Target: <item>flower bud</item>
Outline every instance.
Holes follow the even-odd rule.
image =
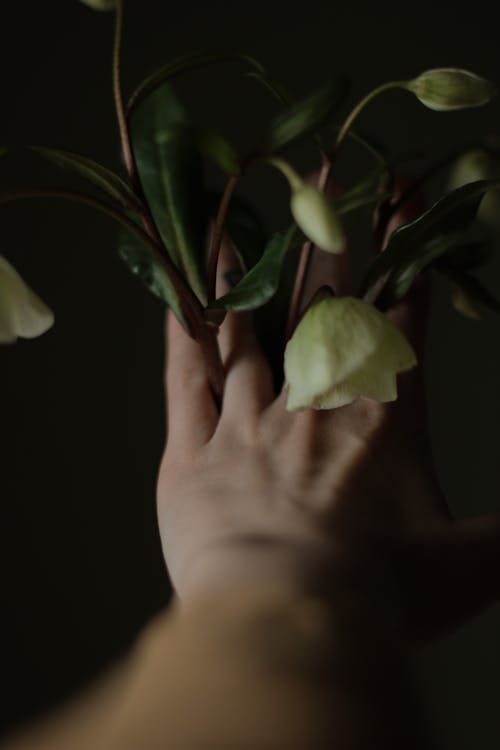
[[[381,402],[393,401],[397,398],[396,374],[414,367],[417,360],[411,347],[399,329],[384,315],[371,305],[352,297],[329,297],[311,306],[300,321],[286,347],[284,366],[288,395],[287,410],[295,410],[304,408],[331,409],[348,404],[362,396]]]
[[[290,207],[293,216],[297,224],[311,241],[320,248],[326,251],[337,254],[342,253],[345,248],[345,237],[342,225],[331,202],[316,187],[302,182],[300,185],[293,188]]]
[[[84,4],[91,8],[95,10],[103,11],[107,11],[112,10],[116,8],[116,0],[81,0]]]
[[[496,88],[491,82],[468,71],[454,68],[441,68],[427,71],[407,83],[406,88],[415,94],[424,105],[436,111],[448,111],[471,107],[480,106],[489,102],[496,95]]]
[[[468,152],[457,160],[450,174],[448,186],[451,191],[469,183],[482,180],[491,180],[500,178],[500,158],[484,150],[476,149]],[[500,230],[500,189],[496,188],[488,191],[482,200],[477,214],[478,219]]]
[[[4,257],[0,256],[0,343],[7,343],[14,342],[19,336],[25,338],[32,338],[40,335],[46,331],[53,325],[54,319],[53,313],[45,304],[26,284],[21,277]]]

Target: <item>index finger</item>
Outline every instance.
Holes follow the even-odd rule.
[[[168,444],[169,450],[179,451],[181,455],[188,455],[208,442],[215,430],[219,417],[219,413],[212,394],[207,375],[205,362],[199,343],[189,336],[171,312],[167,310],[166,333],[166,396],[168,420]]]

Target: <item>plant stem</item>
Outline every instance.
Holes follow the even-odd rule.
[[[142,242],[149,247],[164,268],[173,287],[180,300],[182,311],[184,316],[188,334],[199,342],[205,358],[207,369],[207,376],[217,404],[221,401],[224,385],[224,371],[217,342],[217,334],[214,328],[205,323],[203,307],[164,250],[165,249],[137,224],[125,214],[110,205],[90,196],[74,191],[31,189],[0,192],[0,204],[17,200],[48,198],[64,199],[86,205],[107,215],[127,228]]]
[[[484,145],[476,142],[453,150],[443,157],[432,164],[413,182],[403,191],[398,199],[394,203],[392,208],[394,214],[398,211],[402,205],[421,189],[423,185],[431,179],[438,173],[457,159],[469,151],[477,149],[484,149]]]
[[[126,109],[126,116],[129,121],[134,112],[146,97],[170,79],[176,76],[204,66],[226,62],[238,62],[247,64],[261,75],[265,73],[263,66],[251,56],[228,49],[198,51],[191,55],[185,55],[175,59],[161,67],[145,79],[135,90],[130,97]]]
[[[286,329],[286,341],[290,338],[295,327],[299,312],[308,271],[314,245],[311,240],[306,240],[301,249],[298,266],[291,298]],[[330,174],[332,163],[323,153],[323,161],[322,166],[318,180],[317,187],[321,192],[325,192]]]
[[[121,81],[121,46],[123,26],[123,0],[117,0],[115,14],[115,25],[113,51],[112,68],[113,87],[115,106],[119,129],[123,156],[126,168],[134,188],[137,186],[137,169],[131,143],[130,135],[125,110]]]
[[[451,151],[446,155],[433,163],[405,189],[401,193],[401,195],[394,200],[390,199],[380,206],[380,214],[374,231],[372,244],[373,254],[377,254],[381,251],[384,238],[390,221],[406,202],[412,198],[424,185],[443,169],[448,166],[461,156],[471,150],[485,148],[482,144],[476,142],[465,145]]]
[[[117,0],[116,9],[112,67],[114,99],[125,165],[133,187],[143,206],[141,216],[146,232],[142,232],[133,221],[129,221],[129,227],[148,244],[167,272],[168,277],[178,296],[188,329],[188,333],[197,340],[202,349],[207,369],[207,376],[217,404],[220,406],[224,384],[224,371],[219,350],[216,331],[205,323],[203,307],[166,252],[145,198],[132,147],[129,128],[121,84],[121,45],[123,26],[123,0]]]
[[[336,151],[344,139],[351,127],[353,123],[365,106],[373,99],[380,94],[390,89],[397,88],[404,88],[406,81],[394,81],[383,84],[370,92],[355,106],[342,125],[337,136],[335,147],[335,151]]]
[[[215,301],[216,289],[217,267],[222,241],[225,221],[227,213],[233,193],[240,178],[240,175],[232,175],[227,183],[219,207],[213,232],[212,233],[208,257],[207,280],[207,293],[208,305]]]

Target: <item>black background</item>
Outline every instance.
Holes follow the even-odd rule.
[[[5,728],[46,709],[84,683],[124,651],[147,619],[168,600],[169,590],[155,523],[155,476],[164,440],[163,363],[163,309],[125,269],[115,253],[115,228],[107,220],[81,207],[45,202],[0,206],[1,250],[56,312],[56,327],[40,339],[0,348],[0,433],[4,439],[1,488],[1,714]],[[493,4],[384,3],[268,2],[171,2],[129,0],[126,4],[124,80],[128,90],[156,65],[177,55],[204,47],[232,46],[254,55],[298,95],[340,70],[352,74],[353,97],[386,80],[412,76],[427,68],[450,65],[469,68],[500,83],[498,26]],[[109,76],[112,14],[95,14],[75,0],[2,4],[0,15],[0,143],[47,144],[88,154],[115,168],[120,168]],[[442,485],[457,516],[499,509],[500,323],[493,315],[480,323],[462,319],[451,311],[445,286],[437,282],[429,342],[427,373],[433,443]],[[416,671],[440,747],[497,749],[500,741],[500,608],[496,606],[446,640],[425,649],[416,660]],[[482,110],[440,115],[420,107],[410,96],[394,93],[375,102],[363,117],[363,128],[399,150],[448,148],[480,132],[499,132],[500,102]],[[179,89],[197,121],[223,129],[242,149],[251,142],[254,131],[277,110],[271,99],[234,66],[224,73],[218,67],[185,78]],[[7,157],[1,162],[0,186],[80,183],[26,157]],[[275,200],[276,178],[257,172],[244,187],[270,225],[286,218],[286,192]],[[497,256],[483,277],[500,292],[500,262]]]

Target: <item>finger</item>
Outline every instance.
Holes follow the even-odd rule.
[[[302,314],[310,303],[319,288],[326,285],[331,287],[337,296],[346,296],[352,294],[352,286],[347,241],[343,251],[339,255],[326,252],[316,247],[313,249],[302,297],[301,308],[298,314]]]
[[[262,411],[274,398],[274,388],[271,370],[258,342],[255,332],[251,313],[229,312],[221,325],[219,336],[221,354],[226,372],[226,380],[222,408],[222,419],[225,424],[231,423],[251,427]],[[229,239],[225,237],[222,246],[218,265],[217,284],[217,297],[228,290],[228,277],[239,264]]]
[[[199,344],[188,335],[172,313],[167,312],[167,344],[166,381],[168,424],[168,450],[177,450],[184,455],[188,455],[206,443],[214,433],[218,420],[218,413],[207,378],[205,363]]]
[[[431,297],[431,282],[430,271],[423,271],[417,278],[409,291],[402,300],[388,310],[387,315],[402,331],[412,346],[419,362],[423,359],[425,348],[426,336]]]
[[[415,351],[418,361],[423,358],[431,292],[430,281],[430,273],[426,271],[419,274],[405,297],[388,311],[388,316],[403,332]],[[389,222],[384,238],[383,250],[386,246],[392,233],[401,226],[412,221],[422,214],[425,207],[421,193],[416,191],[405,200]],[[397,176],[394,187],[396,201],[410,185],[409,181]]]
[[[298,314],[302,314],[319,288],[325,285],[331,286],[337,296],[344,296],[352,293],[352,285],[347,240],[343,252],[338,254],[329,253],[314,246],[303,290],[301,308]],[[329,180],[325,195],[332,200],[342,193],[337,183]],[[319,172],[315,172],[306,179],[310,183],[316,186],[319,176]]]

